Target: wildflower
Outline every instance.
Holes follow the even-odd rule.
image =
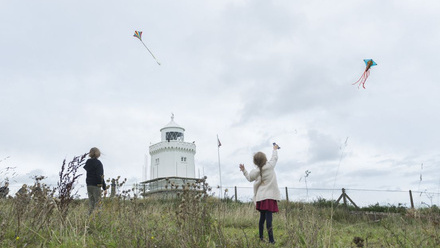
[[[19,236],[18,237],[17,235],[16,240],[19,240]]]
[[[151,239],[154,240],[154,236],[151,236]]]

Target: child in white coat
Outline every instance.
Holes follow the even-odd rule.
[[[277,202],[282,198],[279,190],[275,171],[274,170],[278,157],[277,151],[280,147],[274,143],[272,157],[268,162],[266,156],[263,152],[258,152],[254,155],[253,160],[254,164],[258,167],[249,172],[245,169],[244,164],[240,164],[239,167],[248,181],[254,182],[254,201],[256,204],[256,209],[260,212],[259,229],[259,236],[261,240],[263,240],[264,224],[266,221],[266,227],[268,231],[269,241],[271,243],[275,243],[273,235],[272,222],[272,213],[278,212],[278,207]]]

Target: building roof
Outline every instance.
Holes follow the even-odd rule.
[[[178,128],[183,130],[184,131],[186,130],[175,122],[174,121],[174,114],[172,114],[171,119],[171,121],[161,129],[159,130],[162,131],[163,129],[172,128]]]

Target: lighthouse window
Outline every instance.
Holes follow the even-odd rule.
[[[159,163],[159,158],[156,158],[155,161],[156,165],[160,164]]]
[[[183,133],[179,132],[166,132],[166,140],[168,141],[172,140],[176,140],[183,141],[184,140],[184,136]]]
[[[187,158],[185,157],[181,157],[181,162],[186,162],[187,160]]]

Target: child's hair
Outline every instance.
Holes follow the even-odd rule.
[[[99,158],[101,154],[100,150],[98,148],[94,147],[90,149],[89,156],[91,158]]]
[[[260,171],[260,175],[262,178],[262,167],[266,164],[267,160],[267,159],[266,155],[262,152],[258,152],[254,155],[253,160],[254,164],[258,166]]]

